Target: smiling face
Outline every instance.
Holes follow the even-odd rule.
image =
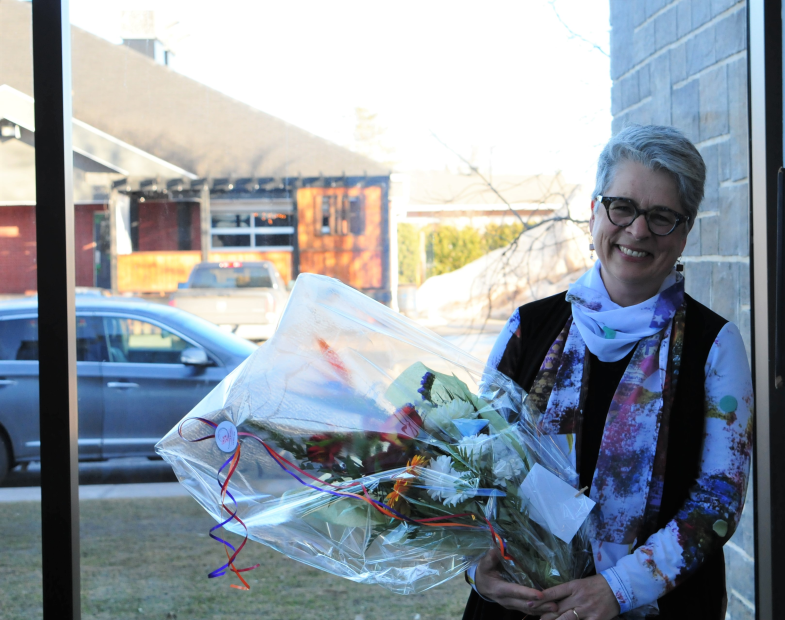
[[[597,201],[593,201],[590,226],[596,251],[601,263],[601,274],[606,288],[612,300],[622,306],[634,305],[654,296],[657,292],[685,247],[688,230],[686,223],[681,223],[669,236],[656,236],[649,231],[645,218],[641,215],[630,225],[624,228],[618,227],[609,221],[605,207]],[[687,215],[680,203],[676,183],[667,172],[651,170],[639,163],[631,161],[623,161],[618,164],[613,181],[603,194],[608,196],[629,198],[635,201],[643,211],[656,207],[667,207],[681,214]]]

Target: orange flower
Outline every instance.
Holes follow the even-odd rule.
[[[387,495],[385,499],[385,503],[392,508],[407,516],[411,513],[408,502],[404,496],[407,489],[411,486],[413,481],[416,476],[416,468],[424,466],[428,460],[427,458],[416,454],[413,458],[408,461],[405,472],[397,478],[392,492]]]

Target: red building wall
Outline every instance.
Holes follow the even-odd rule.
[[[162,203],[158,202],[146,203],[140,202],[138,206],[138,251],[178,251],[177,218],[177,203]]]
[[[0,294],[31,294],[37,290],[37,264],[35,210],[35,206],[15,206],[11,207],[0,207]],[[93,213],[106,209],[106,205],[75,205],[75,277],[77,286],[93,286],[94,253],[95,245],[93,237]]]
[[[15,206],[13,207],[0,207],[0,294],[22,294],[35,292],[37,288],[35,206]]]
[[[181,250],[178,246],[178,203],[147,202],[143,203],[139,202],[138,207],[138,251],[146,252],[151,251],[176,251]],[[201,250],[199,204],[180,204],[180,208],[188,208],[189,235],[191,244],[190,250]]]

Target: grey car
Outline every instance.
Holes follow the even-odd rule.
[[[230,372],[257,349],[255,345],[189,313],[168,306],[131,299],[78,295],[76,299],[79,432],[78,445],[80,460],[97,460],[133,456],[155,456],[154,447],[157,441]],[[0,308],[0,481],[14,464],[40,460],[37,301],[33,298],[1,303]]]

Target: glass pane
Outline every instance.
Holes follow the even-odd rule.
[[[251,235],[242,235],[238,234],[228,235],[225,234],[221,235],[212,235],[212,248],[232,248],[251,247]]]
[[[0,23],[14,35],[0,36],[0,542],[0,617],[37,619],[42,617],[41,547],[38,325],[36,297],[37,281],[35,140],[32,57],[31,3],[0,1]]]
[[[213,228],[247,228],[251,226],[251,215],[247,214],[212,214],[211,219]]]
[[[180,364],[180,353],[190,346],[188,342],[158,326],[137,319],[125,318],[105,318],[106,338],[110,348],[111,356],[110,362],[121,363]]]
[[[291,227],[294,223],[293,218],[293,214],[269,212],[263,212],[254,214],[254,223],[255,227]]]
[[[154,461],[153,444],[273,331],[288,298],[282,285],[306,271],[334,277],[434,328],[484,359],[517,306],[561,292],[591,266],[587,230],[598,153],[609,137],[631,122],[676,125],[697,144],[710,168],[706,199],[684,253],[689,294],[737,323],[749,343],[746,207],[744,49],[735,33],[744,32],[743,3],[586,1],[506,2],[468,9],[445,1],[418,5],[414,23],[410,11],[350,1],[343,12],[319,2],[215,4],[152,2],[135,11],[92,0],[71,0],[74,23],[74,114],[82,140],[75,173],[77,285],[111,290],[112,300],[95,299],[84,316],[106,316],[103,345],[97,323],[84,324],[82,376],[98,415],[86,418],[80,448],[88,459],[108,459],[101,480],[140,482],[155,499],[119,497],[130,492],[117,485],[107,492],[116,496],[83,502],[85,618],[126,613],[190,616],[255,613],[291,618],[313,596],[315,614],[342,617],[459,617],[469,589],[457,579],[419,597],[398,597],[319,573],[251,542],[240,557],[264,566],[247,574],[251,587],[273,595],[225,598],[226,579],[208,580],[205,574],[220,564],[221,547],[204,535],[215,522],[176,484],[170,468]],[[749,612],[752,560],[749,505],[732,545],[725,546],[733,620]],[[29,239],[25,221],[0,223],[0,234],[21,240],[3,259],[20,282],[27,273],[17,265]],[[180,352],[195,343],[217,356],[210,365],[181,364]],[[134,305],[148,320],[124,318],[132,312],[120,304]],[[277,285],[275,294],[233,290]],[[193,314],[214,324],[212,330],[191,322]],[[4,128],[0,151],[16,141]],[[257,263],[269,264],[269,275],[247,267]],[[696,40],[712,52],[692,54]],[[417,44],[400,46],[401,33]]]
[[[270,246],[292,246],[292,235],[272,234],[257,234],[255,237],[255,247]]]

